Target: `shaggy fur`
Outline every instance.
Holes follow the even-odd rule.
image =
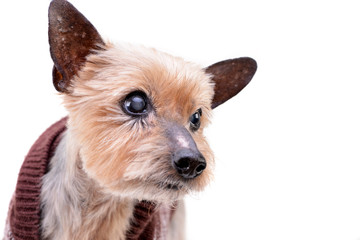
[[[89,56],[87,63],[74,81],[70,94],[64,95],[65,105],[69,112],[68,130],[51,161],[51,169],[44,179],[41,197],[43,206],[42,235],[44,239],[123,239],[131,217],[135,200],[148,200],[165,203],[170,206],[176,200],[180,199],[191,190],[199,191],[203,189],[211,178],[211,171],[213,163],[213,156],[202,132],[209,121],[211,100],[213,96],[213,87],[209,78],[200,67],[152,49],[135,46],[116,46],[108,44],[105,51]],[[165,132],[167,122],[176,122],[189,128],[188,117],[199,108],[203,109],[202,127],[192,135],[199,149],[205,156],[208,166],[198,178],[184,182],[169,163],[171,153]],[[149,96],[156,111],[151,113],[146,119],[133,119],[122,111],[119,101],[134,90],[141,90]],[[179,190],[175,191],[166,187],[170,184],[179,186]],[[168,232],[177,238],[182,236]]]
[[[81,147],[80,155],[83,159],[85,169],[88,174],[114,193],[139,198],[145,197],[150,200],[172,200],[176,199],[189,188],[200,190],[205,186],[210,177],[210,172],[213,161],[213,156],[203,135],[203,129],[209,121],[213,88],[210,79],[199,66],[188,63],[182,60],[154,50],[136,46],[117,47],[108,44],[106,50],[90,56],[86,65],[75,80],[70,94],[64,96],[65,105],[69,112],[69,125],[73,136]],[[165,130],[167,122],[175,122],[189,128],[189,117],[200,107],[203,111],[201,128],[192,134],[199,149],[203,154],[208,163],[208,167],[195,181],[191,182],[181,191],[176,193],[165,191],[159,195],[158,188],[158,183],[178,183],[182,180],[168,163],[168,159],[171,155],[170,147],[163,143],[167,142]],[[141,90],[149,97],[155,111],[151,111],[147,118],[136,119],[124,113],[119,102],[134,90]],[[152,199],[155,194],[157,199]]]
[[[251,79],[256,70],[256,62],[250,58],[240,58],[223,61],[205,68],[151,48],[127,44],[117,45],[104,42],[96,30],[88,20],[69,3],[64,0],[53,0],[49,9],[49,38],[51,55],[54,62],[53,77],[54,86],[61,93],[68,113],[67,130],[63,135],[50,162],[48,171],[42,180],[40,199],[41,203],[41,239],[56,240],[122,240],[126,239],[138,202],[144,200],[155,204],[160,217],[160,229],[157,233],[157,239],[179,240],[184,238],[184,206],[182,200],[185,195],[193,191],[201,191],[211,181],[214,164],[214,156],[203,134],[204,129],[210,122],[212,109],[225,102],[243,89]],[[124,109],[125,98],[131,93],[140,91],[147,96],[148,108],[146,114],[135,116]],[[191,169],[196,175],[184,174],[185,168],[190,169],[190,165],[180,168],[175,161],[180,159],[203,165],[192,165]],[[190,119],[198,110],[201,117],[200,124],[194,129]],[[180,151],[182,155],[186,151],[197,155],[183,155],[179,158],[175,158]],[[176,205],[176,210],[170,216],[168,209]],[[7,225],[7,232],[11,233],[11,226]]]

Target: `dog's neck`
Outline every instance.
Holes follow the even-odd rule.
[[[43,185],[41,194],[42,212],[42,220],[41,231],[44,239],[125,239],[126,230],[128,230],[134,206],[134,201],[106,194],[96,182],[89,178],[82,168],[80,156],[80,148],[71,135],[71,130],[68,130],[63,136],[50,163],[50,169],[43,179]]]

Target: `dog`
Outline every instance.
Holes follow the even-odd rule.
[[[65,0],[52,0],[49,9],[49,36],[50,52],[54,63],[53,82],[55,88],[62,96],[68,115],[47,129],[32,146],[21,168],[14,196],[10,204],[4,239],[107,240],[118,239],[164,239],[175,240],[184,239],[184,208],[183,197],[190,192],[202,191],[212,178],[212,171],[214,167],[214,156],[203,134],[210,121],[212,110],[236,95],[250,82],[258,66],[253,59],[246,57],[222,61],[205,68],[151,48],[126,44],[119,45],[104,41],[95,28],[74,6]]]

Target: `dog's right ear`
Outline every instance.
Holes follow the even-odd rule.
[[[87,57],[92,51],[101,49],[104,43],[101,37],[93,25],[71,4],[65,0],[53,0],[50,5],[49,10],[49,35],[50,53],[54,63],[53,74],[53,83],[57,91],[67,93],[71,84],[71,80],[81,68],[85,62]]]

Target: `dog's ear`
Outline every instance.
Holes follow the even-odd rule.
[[[210,66],[205,69],[206,73],[212,75],[212,79],[216,85],[214,89],[215,93],[212,103],[212,107],[213,109],[225,102],[234,96],[238,93],[249,83],[256,71],[257,67],[256,61],[252,59],[247,57],[232,59],[219,62],[214,64]]]
[[[86,61],[86,56],[94,50],[100,50],[104,43],[100,35],[91,23],[71,4],[65,0],[55,0],[51,2],[49,9],[49,36],[50,52],[54,63],[53,74],[53,83],[56,89],[60,92],[68,92],[68,88],[71,83],[71,79],[76,75]]]

